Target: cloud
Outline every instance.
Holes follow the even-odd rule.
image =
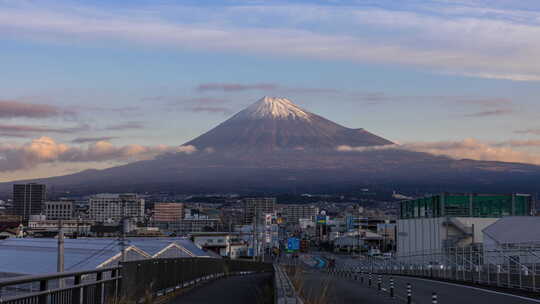
[[[279,86],[275,84],[269,83],[246,84],[230,83],[205,83],[197,86],[196,90],[201,91],[222,91],[226,92],[255,90],[270,91],[276,90]]]
[[[341,5],[267,3],[263,2],[235,5],[224,5],[215,10],[204,6],[158,5],[152,6],[108,9],[74,4],[12,1],[3,3],[0,12],[0,32],[18,39],[33,39],[79,43],[104,43],[121,44],[127,42],[145,45],[170,46],[183,50],[207,50],[219,52],[336,60],[353,62],[393,64],[419,67],[441,73],[520,81],[540,81],[540,66],[534,63],[540,50],[540,41],[534,38],[540,36],[539,12],[534,10],[512,9],[488,9],[459,1],[429,1],[404,4],[400,1],[388,1],[383,5],[357,4]],[[223,86],[221,90],[249,90],[249,88]]]
[[[94,162],[113,161],[126,162],[139,160],[150,159],[158,155],[166,153],[181,153],[190,154],[198,151],[194,146],[186,146],[174,147],[162,145],[154,146],[130,145],[120,146],[116,146],[106,141],[99,141],[89,144],[86,148],[74,147],[60,143],[49,137],[44,136],[33,140],[27,143],[19,145],[13,144],[0,144],[0,171],[13,171],[23,169],[31,169],[41,164],[63,162]]]
[[[54,133],[67,134],[81,132],[89,129],[89,125],[81,125],[74,127],[66,127],[60,128],[40,126],[24,125],[10,125],[0,124],[0,133],[5,134],[10,134],[14,137],[26,137],[32,134],[45,133]]]
[[[196,88],[196,90],[201,92],[212,91],[232,92],[249,91],[255,91],[276,92],[289,93],[312,94],[334,93],[339,93],[339,90],[330,88],[297,87],[291,87],[285,86],[275,83],[256,83],[252,84],[236,83],[205,83],[199,84]]]
[[[5,100],[0,100],[0,118],[15,118],[19,117],[30,118],[46,118],[64,115],[67,114],[74,114],[73,112],[67,111],[55,106],[43,104],[28,103],[19,101]]]
[[[120,130],[137,129],[141,129],[145,127],[143,123],[141,122],[134,121],[130,121],[130,122],[123,123],[112,125],[105,127],[105,130]]]
[[[78,143],[76,144],[93,142],[104,141],[108,141],[118,138],[116,137],[109,136],[106,136],[102,137],[79,137],[72,140],[70,141],[73,143]]]
[[[465,115],[467,117],[479,117],[498,116],[507,115],[513,113],[513,110],[509,109],[497,109],[495,110],[490,110],[477,112]]]
[[[224,115],[228,115],[234,112],[230,109],[225,107],[213,106],[197,106],[193,107],[189,107],[185,110],[197,113],[201,112],[212,113],[220,113]]]
[[[540,135],[540,129],[525,129],[521,130],[518,130],[514,131],[514,133],[519,134],[527,134]]]
[[[494,161],[509,162],[526,163],[540,165],[540,154],[537,154],[524,151],[519,151],[512,148],[531,147],[540,147],[540,141],[509,141],[497,143],[486,143],[475,139],[470,138],[459,141],[421,142],[414,142],[397,145],[393,145],[369,147],[362,147],[342,146],[336,147],[336,150],[342,152],[359,152],[374,151],[388,149],[401,149],[410,151],[425,152],[435,155],[446,156],[456,159],[469,159],[487,161]]]

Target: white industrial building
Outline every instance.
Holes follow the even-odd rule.
[[[463,247],[484,242],[484,229],[496,222],[503,217],[517,215],[526,216],[531,214],[533,206],[530,195],[518,194],[501,195],[489,194],[455,194],[443,193],[439,195],[401,202],[400,211],[400,216],[397,222],[397,255],[403,256],[421,252],[435,251],[455,247]]]
[[[502,264],[506,263],[521,264],[524,268],[532,264],[536,264],[540,263],[540,217],[532,216],[516,216],[501,218],[483,230],[484,250],[484,256],[487,261],[494,264]]]

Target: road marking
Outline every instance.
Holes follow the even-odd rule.
[[[412,277],[401,277],[404,278],[409,278],[415,280],[419,280],[436,283],[449,285],[459,287],[467,288],[471,289],[485,292],[490,293],[507,296],[517,298],[534,302],[539,303],[540,303],[540,300],[539,300],[532,298],[501,292],[496,291],[492,290],[475,287],[459,284],[453,283],[434,280]]]

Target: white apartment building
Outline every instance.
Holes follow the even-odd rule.
[[[300,224],[300,219],[305,219],[314,220],[319,211],[317,207],[309,205],[303,205],[286,205],[283,209],[283,215],[285,219],[287,224],[291,224],[296,225]]]
[[[121,221],[122,217],[126,217],[139,221],[144,217],[144,212],[145,200],[136,194],[97,194],[89,198],[89,209],[90,219],[99,222],[116,223]]]
[[[62,200],[58,201],[48,201],[44,202],[43,209],[43,213],[46,217],[47,220],[68,220],[72,219],[74,212],[74,201],[70,200]]]

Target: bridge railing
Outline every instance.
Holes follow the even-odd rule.
[[[11,304],[49,304],[54,303],[63,304],[104,303],[106,299],[113,299],[119,297],[121,277],[118,266],[112,268],[104,268],[87,271],[58,273],[49,275],[37,275],[21,276],[4,280],[0,280],[0,303]]]
[[[179,258],[163,259],[159,259],[155,259],[127,262],[122,264],[122,297],[126,299],[138,299],[149,297],[162,296],[180,289],[192,286],[205,281],[218,278],[225,276],[264,272],[273,272],[272,264],[241,260],[233,260],[202,258]]]
[[[241,260],[232,260],[205,258],[160,258],[126,262],[117,267],[96,269],[87,271],[58,273],[47,275],[38,275],[22,276],[0,280],[0,304],[84,304],[137,303],[142,300],[166,295],[179,289],[189,287],[205,281],[231,275],[239,275],[260,272],[273,272],[273,264]]]
[[[518,289],[536,292],[540,292],[540,247],[538,243],[517,243],[513,244],[501,244],[495,247],[478,245],[466,247],[452,247],[436,250],[428,250],[410,253],[390,258],[370,257],[360,261],[355,261],[357,267],[362,271],[428,277],[447,280]]]

